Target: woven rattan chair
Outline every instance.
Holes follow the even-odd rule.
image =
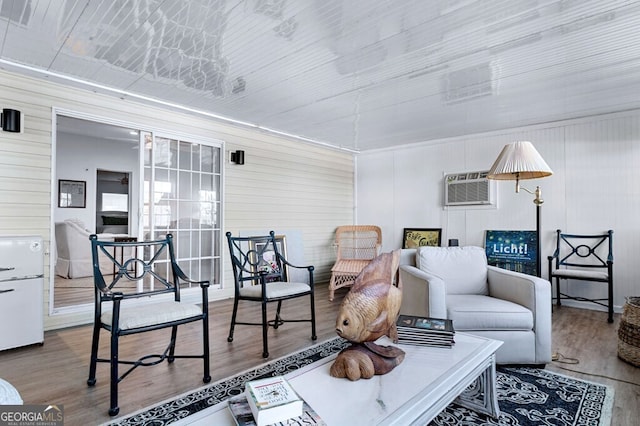
[[[382,236],[380,227],[372,225],[350,225],[348,226],[339,226],[336,230],[336,234],[335,245],[337,249],[337,258],[335,263],[331,270],[332,273],[329,285],[329,300],[333,302],[335,290],[352,285],[355,279],[365,266],[380,253]]]

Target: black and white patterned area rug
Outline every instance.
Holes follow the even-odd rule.
[[[480,414],[452,403],[431,422],[429,426],[441,426],[502,425],[517,426],[542,425],[609,426],[611,422],[611,415],[614,393],[612,388],[601,384],[576,379],[542,369],[530,368],[507,368],[497,367],[497,393],[501,415],[496,419]]]
[[[497,368],[497,392],[501,414],[496,420],[452,403],[429,425],[438,426],[508,425],[513,426],[546,425],[562,425],[609,426],[613,401],[613,390],[605,385],[579,380],[542,369],[528,368]],[[339,337],[282,358],[261,365],[255,368],[203,387],[152,407],[112,421],[109,425],[161,426],[170,424],[213,406],[233,396],[243,392],[246,381],[284,374],[302,368],[325,357],[335,354],[349,344]]]

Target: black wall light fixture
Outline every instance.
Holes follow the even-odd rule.
[[[231,152],[230,157],[230,161],[238,165],[242,165],[244,164],[245,152],[242,150],[236,150],[235,152]]]
[[[2,130],[10,132],[21,132],[21,112],[17,110],[11,109],[3,109],[0,115],[0,120],[2,124]]]

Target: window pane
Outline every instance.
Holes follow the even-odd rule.
[[[128,212],[128,194],[110,193],[102,193],[102,211],[113,211]]]

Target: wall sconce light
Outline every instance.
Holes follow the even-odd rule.
[[[238,165],[243,165],[245,156],[243,155],[245,154],[243,150],[236,150],[235,152],[231,152],[230,157],[230,161]]]
[[[10,132],[21,132],[21,112],[17,110],[11,109],[3,109],[0,115],[0,119],[2,126],[2,130]]]

